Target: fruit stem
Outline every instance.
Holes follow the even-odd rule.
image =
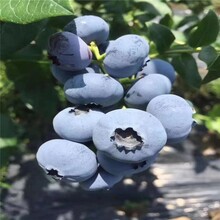
[[[186,53],[191,53],[189,54],[195,53],[199,53],[202,49],[202,47],[193,48],[184,46],[180,48],[172,48],[164,52],[165,55],[172,56],[177,54]],[[158,57],[160,54],[156,52],[149,55],[151,56],[149,57],[153,58]]]
[[[184,53],[194,53],[199,52],[203,49],[200,47],[196,48],[186,48],[172,49],[165,51],[165,54],[169,54]]]
[[[133,76],[130,78],[123,78],[119,79],[119,82],[124,85],[130,84],[136,81],[137,79]]]
[[[92,63],[93,63],[97,65],[98,65],[101,70],[103,74],[108,75],[110,74],[107,74],[107,73],[104,68],[104,66],[102,62],[97,60],[93,60]]]
[[[99,51],[99,49],[95,42],[93,41],[91,42],[89,47],[92,52],[95,56],[98,61],[103,61],[106,55],[106,53],[105,53],[101,55]]]

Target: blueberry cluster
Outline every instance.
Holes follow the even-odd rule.
[[[172,86],[175,80],[175,71],[171,64],[161,59],[149,59],[149,44],[143,37],[133,34],[124,35],[115,40],[108,40],[109,34],[109,25],[100,17],[90,15],[76,18],[64,27],[64,31],[53,34],[49,39],[48,54],[53,63],[50,68],[53,75],[64,87],[65,98],[74,106],[65,108],[56,115],[53,120],[53,128],[60,138],[51,140],[41,145],[36,155],[39,165],[45,170],[47,174],[58,180],[74,182],[79,182],[81,187],[86,190],[96,190],[106,188],[110,188],[125,176],[135,174],[146,170],[155,160],[163,146],[170,143],[176,143],[185,139],[191,131],[193,120],[193,109],[187,101],[176,95],[170,94]],[[91,150],[91,143],[96,147]],[[122,102],[123,108],[119,107]]]

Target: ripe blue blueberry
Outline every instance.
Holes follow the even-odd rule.
[[[77,107],[70,107],[66,108],[58,113],[54,118],[53,121],[53,126],[56,133],[61,137],[68,140],[78,142],[86,142],[92,140],[92,136],[93,128],[97,122],[97,121],[105,114],[97,110],[93,110],[88,106],[79,106]]]
[[[114,159],[119,161],[132,163],[146,161],[149,157],[153,156],[159,152],[165,144],[167,140],[167,136],[165,130],[159,120],[152,115],[144,111],[136,109],[118,109],[113,111],[109,112],[102,117],[95,126],[93,132],[93,141],[95,145],[98,150],[102,151],[108,156]]]
[[[139,71],[143,64],[144,60],[148,55],[149,51],[149,46],[146,40],[143,38],[137,35],[130,34],[128,35],[124,35],[120,37],[111,43],[107,48],[106,52],[106,56],[104,60],[104,66],[106,70],[109,74],[110,75],[117,78],[123,78],[131,76]]]
[[[55,139],[48,141],[41,145],[36,154],[36,158],[39,164],[45,171],[49,175],[56,179],[67,181],[80,182],[90,178],[90,177],[94,175],[96,171],[98,166],[95,154],[89,148],[82,144],[73,142],[67,140],[59,139]]]
[[[66,81],[74,76],[79,74],[90,73],[101,72],[100,68],[96,65],[91,65],[87,67],[84,69],[76,71],[69,71],[58,68],[60,67],[54,64],[51,64],[50,68],[52,75],[56,78],[59,83],[64,84],[65,84]]]
[[[188,102],[181,97],[176,95],[170,94],[164,94],[166,95],[161,95],[156,97],[150,101],[147,107],[147,111],[159,119],[166,131],[167,135],[167,143],[174,143],[179,142],[183,140],[187,137],[191,130],[193,122],[193,120],[192,116],[193,112],[192,108],[188,103]]]
[[[114,185],[120,181],[121,181],[122,177],[117,175],[117,176],[111,174],[106,171],[101,167],[99,166],[98,170],[97,170],[96,174],[95,174],[90,178],[85,181],[81,182],[80,185],[83,189],[90,191],[92,191],[104,189],[109,189],[113,187]]]
[[[148,65],[148,64],[150,61],[151,60],[149,56],[147,56],[144,60],[142,68],[143,68]]]
[[[159,95],[164,94],[170,93],[171,89],[171,84],[170,80],[166,77],[162,75],[158,74],[150,74],[145,76],[144,76],[136,81],[131,87],[128,91],[124,98],[126,104],[130,107],[138,108],[143,109],[145,110],[150,100]]]
[[[71,78],[75,75],[85,73],[87,73],[87,70],[86,69],[75,71],[69,71],[58,68],[60,67],[54,64],[51,64],[50,70],[51,70],[52,75],[56,78],[59,83],[64,84],[65,84],[66,81]]]
[[[92,58],[92,54],[88,46],[81,38],[74,34],[69,32],[60,32],[53,34],[49,39],[48,52],[49,58],[54,62],[52,63],[58,65],[61,69],[70,71],[74,71],[83,69],[88,66],[91,62]]]
[[[95,41],[97,45],[106,41],[109,35],[109,25],[101,18],[97,16],[91,15],[84,15],[86,16],[81,16],[74,19],[64,27],[64,30],[67,31],[71,32],[77,35],[81,38],[88,44],[89,44],[93,41]]]
[[[135,163],[128,163],[115,160],[105,155],[106,154],[100,151],[97,151],[97,154],[98,162],[103,168],[105,170],[113,175],[124,176],[131,175],[142,172],[148,169],[150,166],[155,160],[157,156],[157,154],[148,157],[147,160],[141,162]]]
[[[122,98],[124,94],[124,91],[122,85],[116,80],[109,76],[106,76],[102,74],[94,73],[90,73],[86,74],[82,74],[75,76],[67,81],[64,86],[65,94],[67,99],[71,102],[75,104],[84,104],[95,103],[104,107],[109,106],[110,106],[119,102]]]
[[[173,67],[170,63],[161,59],[151,59],[150,61],[146,63],[146,64],[143,68],[137,75],[137,77],[138,77],[143,74],[145,75],[148,74],[156,73],[161,74],[167,77],[168,77],[172,84],[174,83],[176,77],[174,68]]]

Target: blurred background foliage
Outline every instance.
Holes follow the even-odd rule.
[[[58,111],[69,105],[63,95],[62,86],[57,83],[50,72],[50,63],[47,57],[47,39],[54,32],[61,31],[66,24],[75,17],[82,15],[98,15],[107,21],[110,26],[110,39],[115,39],[125,34],[133,33],[144,36],[149,42],[151,46],[150,57],[154,58],[158,57],[172,62],[179,75],[174,85],[173,92],[191,101],[196,109],[195,119],[205,130],[209,140],[215,139],[214,147],[219,149],[220,131],[220,56],[219,17],[220,5],[218,0],[204,0],[200,1],[184,0],[172,0],[168,1],[158,0],[152,1],[148,0],[100,1],[63,1],[55,0],[61,5],[68,9],[59,13],[48,13],[42,14],[38,11],[34,11],[30,21],[28,16],[22,20],[14,18],[11,11],[7,11],[7,1],[3,0],[1,6],[6,14],[1,14],[1,33],[0,90],[0,111],[1,131],[0,136],[1,166],[0,187],[8,187],[4,180],[9,162],[18,158],[22,153],[36,152],[37,148],[45,141],[50,139],[55,135],[52,126],[52,120]]]

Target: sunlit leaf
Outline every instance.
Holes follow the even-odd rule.
[[[0,20],[10,22],[22,24],[25,24],[40,20],[45,18],[64,15],[72,15],[73,13],[73,1],[71,0],[1,0],[0,15]]]

